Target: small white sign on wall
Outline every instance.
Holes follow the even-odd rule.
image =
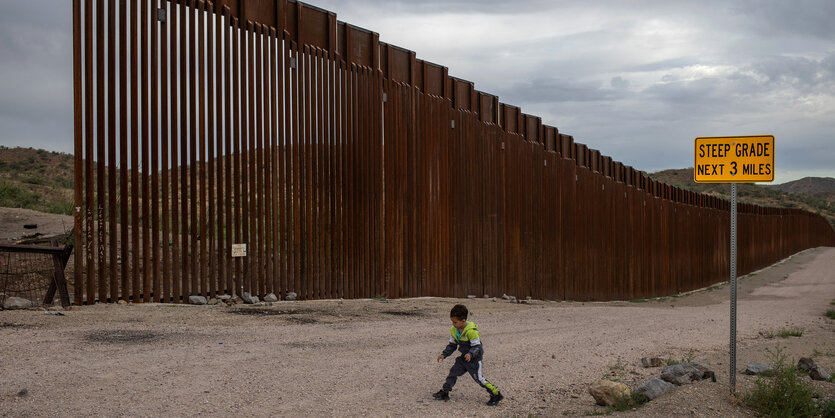
[[[231,252],[231,256],[234,257],[246,257],[246,244],[232,244]]]

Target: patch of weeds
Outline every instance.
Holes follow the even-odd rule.
[[[791,327],[793,328],[784,329],[779,331],[777,335],[781,338],[796,337],[801,337],[805,329],[797,327]]]
[[[584,412],[584,416],[605,416],[612,415],[613,411],[611,409],[608,409],[604,410],[589,410]]]
[[[674,359],[670,357],[663,361],[668,365],[666,366],[670,366],[683,363],[692,363],[695,359],[695,353],[692,349],[687,352],[685,356],[680,359]]]
[[[835,357],[835,353],[829,352],[822,352],[816,349],[813,349],[812,357],[819,357],[823,356],[828,357]]]
[[[643,299],[644,298],[640,299],[630,299],[629,302],[634,303],[644,303],[648,302],[648,299]]]
[[[617,380],[623,379],[625,375],[625,365],[619,357],[616,364],[609,366],[610,376],[615,376]]]
[[[643,396],[632,392],[630,396],[621,397],[616,400],[614,404],[610,406],[611,410],[620,412],[630,410],[637,408],[641,406],[647,402],[647,398]]]
[[[377,295],[373,297],[373,299],[378,301],[387,302],[388,300],[387,295],[384,293],[380,294],[377,294]]]
[[[830,303],[830,305],[835,305],[835,299],[833,299]]]
[[[765,338],[770,339],[777,337],[783,338],[787,338],[792,336],[799,337],[803,335],[804,329],[797,327],[793,327],[791,328],[783,329],[775,331],[773,330],[767,330],[759,333]]]
[[[835,319],[835,310],[828,310],[825,315],[826,317],[831,319]]]
[[[722,286],[720,285],[713,285],[706,288],[706,291],[710,292],[718,289]]]
[[[786,361],[787,356],[783,353],[782,348],[778,347],[773,351],[766,349],[774,371],[772,377],[758,377],[755,382],[755,388],[749,393],[743,396],[742,401],[744,405],[758,412],[764,416],[775,417],[798,416],[815,416],[820,412],[815,402],[811,388],[803,381],[801,375],[794,366]]]
[[[562,415],[565,416],[573,416],[577,415],[577,412],[572,410],[564,410],[566,411],[562,411]]]

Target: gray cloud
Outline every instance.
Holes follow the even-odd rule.
[[[417,56],[448,67],[451,75],[473,81],[477,89],[499,96],[501,101],[516,105],[595,149],[642,170],[692,166],[692,139],[697,136],[773,134],[777,137],[777,181],[792,180],[795,175],[835,176],[835,117],[835,27],[830,21],[835,14],[835,2],[828,0],[809,1],[749,0],[687,2],[640,0],[633,2],[588,1],[572,3],[537,0],[504,1],[374,0],[323,0],[310,3],[337,13],[339,19],[379,32],[382,40],[417,51]],[[0,144],[36,146],[71,152],[72,114],[70,0],[43,0],[39,1],[4,1],[0,24]]]

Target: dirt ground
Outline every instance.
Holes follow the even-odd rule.
[[[662,368],[641,368],[640,358],[653,356],[678,360],[689,358],[716,371],[717,381],[688,384],[634,411],[614,413],[627,416],[752,416],[728,394],[729,285],[723,285],[686,295],[642,302],[581,303],[533,301],[525,305],[490,299],[337,300],[275,303],[261,308],[163,305],[159,304],[103,305],[76,307],[60,316],[47,314],[42,310],[0,312],[0,415],[7,416],[177,416],[186,415],[319,416],[527,416],[579,416],[606,413],[586,391],[590,383],[605,377],[622,381],[632,387],[646,379],[659,376]],[[835,248],[819,248],[801,252],[775,265],[739,280],[737,371],[742,371],[749,361],[768,361],[767,351],[781,347],[794,363],[800,356],[811,356],[828,371],[835,372],[835,321],[823,317],[835,297]],[[487,394],[467,376],[460,378],[448,402],[433,401],[431,394],[439,389],[454,359],[434,361],[448,340],[449,310],[454,303],[466,303],[480,329],[485,348],[484,375],[501,389],[506,399],[497,407],[486,407]],[[835,383],[811,382],[825,398],[835,397]],[[766,337],[793,326],[804,329],[801,337]],[[737,388],[744,393],[755,379],[737,373]]]
[[[50,214],[27,209],[11,208],[0,208],[0,242],[7,243],[19,240],[25,237],[40,233],[44,236],[49,236],[61,234],[70,231],[73,227],[73,216]],[[29,229],[23,228],[28,224],[33,224],[37,228]]]

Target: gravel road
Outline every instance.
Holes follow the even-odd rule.
[[[729,286],[724,285],[692,294],[642,302],[583,303],[534,301],[525,305],[487,299],[464,300],[433,298],[397,300],[345,300],[281,302],[262,308],[176,306],[157,304],[79,306],[58,316],[36,311],[0,311],[0,415],[17,416],[172,416],[236,414],[258,416],[508,416],[538,414],[546,416],[583,415],[604,412],[586,391],[589,384],[605,376],[632,385],[660,374],[660,368],[642,369],[639,358],[650,356],[674,359],[690,358],[715,370],[718,381],[686,385],[638,410],[616,414],[642,416],[697,415],[715,416],[748,415],[728,394]],[[751,361],[766,361],[766,349],[785,346],[785,352],[794,358],[816,354],[816,362],[835,372],[835,323],[823,316],[835,296],[835,248],[816,248],[799,254],[740,280],[738,370]],[[448,402],[433,401],[431,394],[439,389],[453,360],[434,361],[448,340],[449,310],[454,303],[466,303],[480,329],[485,348],[484,375],[501,389],[506,399],[497,407],[486,407],[487,394],[466,375],[460,379]],[[804,328],[803,336],[784,339],[763,337],[773,331],[791,327]],[[835,384],[822,382],[815,388],[833,398]],[[742,391],[752,383],[750,379],[739,374],[737,382]]]

